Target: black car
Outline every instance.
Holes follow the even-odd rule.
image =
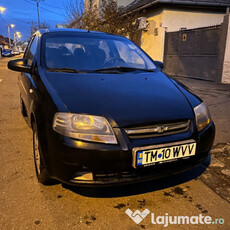
[[[152,60],[146,53],[127,38],[104,33],[72,29],[57,29],[53,30],[39,30],[32,37],[29,43],[23,59],[12,60],[8,64],[9,69],[21,72],[18,78],[22,115],[28,117],[33,131],[33,146],[36,172],[38,180],[43,184],[48,184],[53,179],[75,185],[93,185],[102,186],[144,181],[185,171],[197,165],[206,159],[213,144],[215,133],[214,124],[204,103],[187,89],[161,71],[163,64]]]

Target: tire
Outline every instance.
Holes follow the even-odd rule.
[[[43,156],[41,148],[39,141],[37,129],[37,126],[35,122],[34,121],[32,125],[33,133],[33,150],[34,158],[35,170],[37,178],[40,183],[44,185],[49,185],[53,183],[53,181],[50,177],[47,171],[44,163]]]
[[[20,107],[21,113],[23,117],[27,117],[27,114],[24,103],[20,95]]]

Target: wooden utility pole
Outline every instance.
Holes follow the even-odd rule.
[[[39,9],[39,4],[40,2],[44,2],[44,0],[31,0],[35,2],[36,2],[37,10],[38,26],[38,29],[40,29],[40,22]]]

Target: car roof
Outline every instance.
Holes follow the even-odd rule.
[[[56,28],[54,29],[42,29],[38,30],[41,34],[45,33],[56,32],[75,32],[86,33],[91,32],[89,33],[104,34],[108,34],[106,33],[97,31],[85,30],[81,29],[69,28]]]
[[[99,34],[103,35],[119,37],[124,37],[122,36],[116,35],[108,33],[96,31],[87,30],[71,28],[56,28],[54,29],[41,29],[35,32],[35,34],[42,34],[40,35],[44,34],[56,32],[60,32],[65,33],[65,32],[69,33],[67,32],[82,33],[95,34]]]

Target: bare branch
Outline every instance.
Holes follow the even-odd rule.
[[[50,25],[49,24],[45,22],[41,22],[40,24],[40,28],[38,28],[38,26],[36,22],[31,22],[31,28],[30,31],[32,36],[38,29],[46,29],[50,28]]]
[[[69,27],[72,28],[78,28],[94,30],[99,31],[126,36],[128,36],[135,41],[137,31],[136,20],[139,16],[137,14],[133,15],[122,16],[122,8],[118,6],[117,2],[114,0],[103,0],[99,10],[95,4],[90,4],[84,12],[83,10],[84,6],[80,5],[80,1],[82,4],[82,1],[74,0],[68,0],[68,4],[66,10],[70,22]]]

